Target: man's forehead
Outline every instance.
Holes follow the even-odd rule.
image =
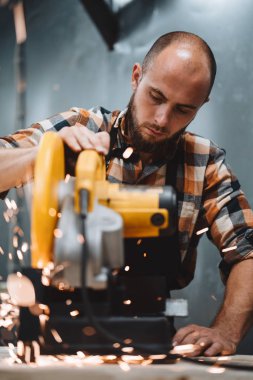
[[[195,63],[187,60],[183,58],[170,59],[166,60],[161,59],[152,65],[147,71],[145,75],[145,83],[149,89],[154,89],[159,91],[167,99],[173,99],[175,103],[188,104],[198,107],[206,98],[210,83],[210,70],[205,64],[203,65],[199,62]],[[181,50],[182,54],[187,54],[188,50]]]
[[[189,45],[184,44],[179,46],[175,45],[167,47],[156,56],[149,68],[151,73],[159,77],[163,77],[164,79],[171,73],[179,75],[183,78],[189,76],[194,77],[198,79],[198,81],[208,82],[209,87],[210,76],[211,74],[209,64],[206,56],[200,51]]]
[[[180,48],[176,51],[176,55],[177,54],[179,58],[184,59],[186,60],[191,58],[192,53],[187,49],[184,48]]]
[[[178,44],[175,43],[165,48],[159,53],[157,55],[154,59],[154,61],[164,63],[174,61],[181,62],[182,64],[189,63],[197,65],[201,64],[207,64],[207,57],[197,44],[195,45],[186,43]]]
[[[196,45],[191,44],[186,42],[180,42],[182,43],[176,42],[174,42],[167,46],[166,46],[160,50],[160,52],[156,55],[158,56],[161,54],[168,54],[168,55],[177,53],[177,51],[182,50],[190,52],[195,49],[196,49]]]

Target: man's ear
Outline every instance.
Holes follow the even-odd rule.
[[[132,78],[131,82],[133,91],[135,91],[142,76],[142,69],[140,64],[139,63],[135,63],[132,70]]]

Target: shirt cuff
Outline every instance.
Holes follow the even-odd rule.
[[[245,259],[252,258],[253,258],[253,229],[247,229],[247,230],[244,235],[236,244],[236,248],[228,251],[226,252],[222,251],[222,254],[223,258],[219,265],[221,276],[223,282],[226,282],[233,265],[238,262]]]

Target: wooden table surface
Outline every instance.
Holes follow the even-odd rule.
[[[144,365],[128,364],[124,361],[117,364],[93,364],[85,362],[79,358],[71,357],[67,361],[58,360],[53,357],[42,356],[37,364],[14,364],[6,349],[0,348],[0,380],[82,380],[111,380],[118,379],[122,380],[126,379],[141,380],[163,380],[167,379],[172,380],[190,380],[219,379],[240,380],[253,379],[253,356],[243,355],[237,355],[226,358],[224,362],[234,365],[248,366],[248,370],[226,368],[222,367],[222,362],[219,358],[219,362],[221,366],[197,364],[183,361],[179,361],[173,364],[148,364]]]

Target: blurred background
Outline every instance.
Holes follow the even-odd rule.
[[[253,204],[252,149],[253,125],[253,72],[252,68],[253,48],[252,39],[253,29],[252,24],[253,4],[251,0],[89,0],[23,0],[27,36],[17,42],[14,23],[14,8],[19,1],[0,0],[0,135],[9,134],[23,125],[27,127],[32,123],[74,106],[88,108],[97,105],[101,105],[111,110],[122,109],[127,105],[131,91],[130,83],[132,66],[136,62],[141,62],[146,52],[160,35],[170,31],[181,30],[198,34],[209,44],[215,55],[218,67],[217,77],[209,102],[205,105],[188,129],[211,139],[227,151],[227,160],[237,175],[251,205]],[[197,268],[194,279],[188,287],[182,290],[173,292],[173,297],[186,298],[189,304],[189,317],[176,319],[177,328],[189,323],[196,323],[208,326],[218,309],[223,296],[224,288],[219,276],[218,266],[220,259],[218,250],[204,236],[199,244]],[[14,220],[8,216],[8,204],[1,200],[0,211],[0,273],[2,282],[6,281],[6,276],[13,266],[13,257],[19,249],[23,257],[29,254],[29,209],[23,208]],[[253,354],[253,329],[239,346],[238,353]],[[17,197],[10,191],[8,199]]]

